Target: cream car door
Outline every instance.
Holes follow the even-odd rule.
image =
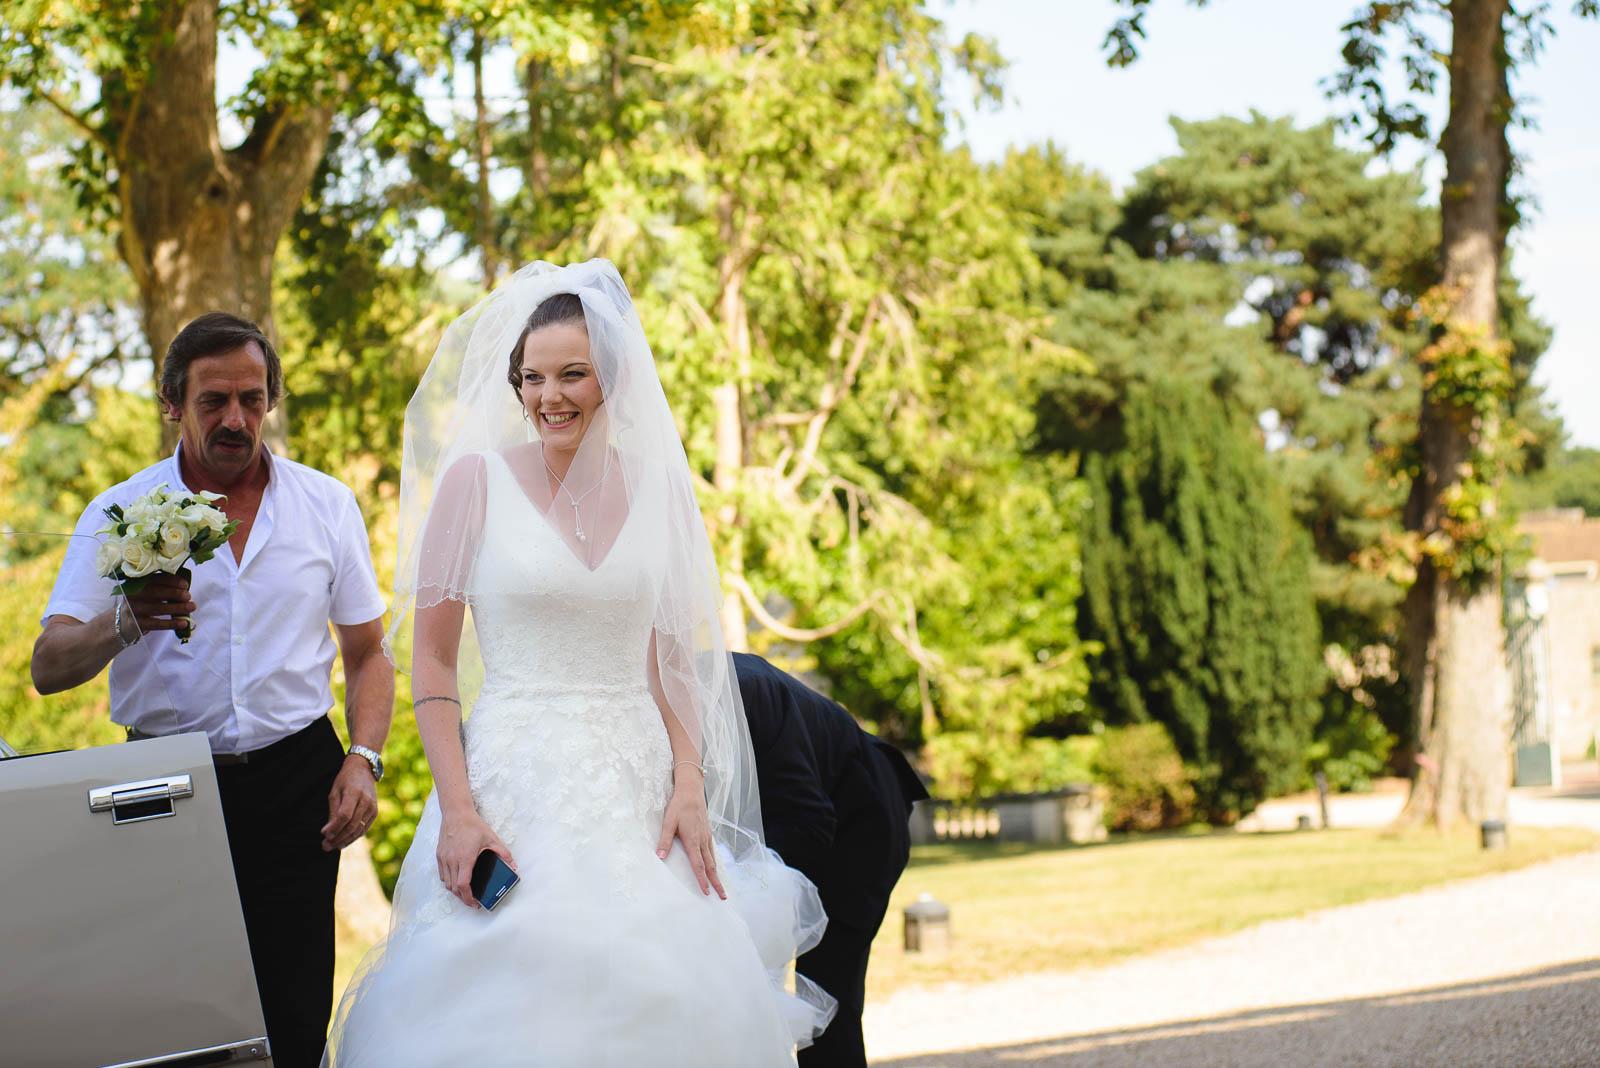
[[[78,750],[10,756],[10,747],[0,743],[0,1062],[34,1068],[271,1063],[207,737],[201,732]],[[121,655],[138,655],[143,643]]]

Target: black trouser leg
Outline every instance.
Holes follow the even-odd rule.
[[[830,920],[825,936],[815,948],[797,959],[796,969],[838,1000],[838,1009],[833,1021],[813,1045],[799,1052],[799,1068],[865,1068],[866,1058],[861,1020],[864,1004],[864,987],[871,941],[876,931],[865,931]]]
[[[830,920],[821,943],[797,960],[796,968],[840,1002],[834,1020],[813,1046],[799,1053],[800,1068],[864,1068],[866,1061],[862,1024],[865,978],[871,944],[885,917],[890,895],[908,861],[910,844],[907,820],[909,811],[894,772],[883,755],[872,749],[867,753],[875,802],[862,806],[851,821],[839,826],[830,854],[832,867],[812,873]]]
[[[322,851],[320,830],[328,818],[328,795],[344,754],[330,723],[324,719],[244,764],[217,768],[231,853],[273,1060],[277,1068],[316,1068],[322,1055],[332,1006],[334,958],[334,894],[340,854]]]

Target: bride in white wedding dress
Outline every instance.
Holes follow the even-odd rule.
[[[833,1000],[791,972],[793,959],[819,939],[825,921],[813,886],[763,845],[749,737],[718,625],[719,585],[687,462],[631,299],[611,263],[596,260],[564,268],[526,266],[450,328],[407,411],[401,506],[401,563],[389,643],[399,665],[411,664],[416,717],[435,783],[399,877],[389,938],[370,955],[342,1000],[325,1059],[332,1066],[785,1066],[832,1018]],[[483,849],[499,853],[521,879],[492,912],[479,907],[468,888],[473,863]]]

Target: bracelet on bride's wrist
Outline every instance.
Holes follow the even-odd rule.
[[[123,650],[133,647],[139,640],[138,636],[131,642],[124,638],[121,626],[122,613],[125,601],[119,597],[116,602],[116,607],[114,621],[114,632]]]
[[[673,773],[675,777],[677,767],[683,765],[688,765],[693,767],[700,771],[703,779],[705,776],[705,768],[701,763],[691,760],[677,760],[673,766]]]

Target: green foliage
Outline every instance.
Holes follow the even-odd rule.
[[[786,608],[776,633],[754,633],[757,644],[790,632],[819,632],[809,651],[841,700],[885,734],[912,745],[949,733],[946,792],[1026,784],[1024,765],[1007,763],[1033,722],[1081,710],[1085,675],[1072,621],[1077,585],[1071,465],[1021,455],[1032,421],[1028,400],[1042,377],[1079,363],[1042,339],[1024,291],[1037,269],[982,170],[963,153],[945,149],[940,79],[947,63],[966,66],[983,84],[992,55],[973,41],[949,47],[937,22],[916,8],[874,0],[739,9],[732,22],[630,27],[626,64],[614,63],[617,40],[573,34],[525,72],[539,122],[495,143],[502,169],[523,172],[519,193],[495,204],[500,261],[609,255],[631,282],[693,465],[705,478],[702,501],[729,585]],[[718,389],[737,385],[738,460],[718,456]],[[998,599],[1021,606],[1009,615],[989,610]]]
[[[0,95],[0,274],[11,282],[0,295],[0,507],[0,529],[69,532],[91,497],[126,475],[129,456],[148,462],[157,441],[154,404],[109,386],[144,350],[130,305],[135,292],[108,236],[89,225],[57,175],[67,157],[71,131],[57,114],[39,106],[24,106],[10,94]]]
[[[1600,450],[1586,447],[1571,447],[1554,452],[1547,465],[1541,469],[1513,479],[1508,486],[1508,498],[1515,511],[1555,508],[1580,508],[1588,517],[1600,517]]]
[[[404,858],[409,849],[433,782],[414,716],[410,714],[410,679],[402,676],[397,685],[397,709],[389,737],[384,748],[385,776],[378,786],[379,810],[370,833],[373,863],[384,892],[391,896]]]
[[[51,533],[69,533],[92,498],[146,465],[159,451],[159,425],[153,417],[157,408],[148,389],[139,393],[108,387],[80,391],[81,399],[57,394],[43,408],[36,422],[0,451],[0,478],[8,491],[0,512],[0,528]]]
[[[59,177],[69,158],[73,132],[67,121],[46,106],[21,103],[15,93],[0,93],[0,276],[8,281],[0,297],[0,393],[8,397],[55,365],[68,365],[69,379],[56,388],[70,390],[96,372],[119,369],[123,359],[144,355],[138,332],[128,320],[134,289],[117,256],[113,237],[84,217],[74,196]]]
[[[1394,743],[1394,737],[1387,726],[1372,710],[1354,702],[1331,701],[1324,695],[1323,716],[1318,722],[1315,737],[1306,752],[1307,768],[1323,771],[1330,789],[1344,791],[1358,791],[1370,788],[1373,779],[1384,774],[1387,759]],[[1310,786],[1310,776],[1301,781],[1301,786]]]
[[[124,733],[109,721],[109,693],[105,672],[89,683],[60,694],[40,696],[29,681],[32,644],[39,634],[39,619],[65,554],[65,538],[34,538],[0,535],[0,559],[4,564],[4,581],[0,583],[0,677],[8,681],[0,689],[0,735],[21,753],[44,752],[109,744],[121,740]]]
[[[1159,723],[1146,723],[1106,729],[1100,737],[1092,761],[1093,776],[1106,790],[1105,824],[1114,831],[1150,831],[1187,825],[1194,820],[1196,797],[1190,775],[1166,727]]]
[[[1413,461],[1400,459],[1413,441],[1423,385],[1417,359],[1429,340],[1412,317],[1433,276],[1439,224],[1416,175],[1373,173],[1369,155],[1338,148],[1330,124],[1299,130],[1287,121],[1254,116],[1174,124],[1182,152],[1142,171],[1120,206],[1105,185],[1048,148],[1012,155],[1001,170],[1036,232],[1032,243],[1048,270],[1040,294],[1057,308],[1056,338],[1089,354],[1099,367],[1099,383],[1076,381],[1059,399],[1045,394],[1049,426],[1088,422],[1131,381],[1176,375],[1205,385],[1243,418],[1262,425],[1271,462],[1316,553],[1309,574],[1320,620],[1321,643],[1332,659],[1348,664],[1396,663],[1401,631],[1400,604],[1413,570],[1395,551],[1406,544],[1400,517]],[[1502,336],[1511,340],[1508,388],[1519,419],[1511,434],[1523,466],[1537,467],[1560,434],[1531,378],[1531,367],[1548,339],[1508,268],[1502,275]],[[1370,712],[1401,738],[1410,732],[1409,690],[1397,679],[1338,671],[1317,739],[1336,749],[1355,737],[1338,725],[1363,722]],[[1475,522],[1472,500],[1462,500],[1462,523]]]
[[[1230,820],[1298,781],[1325,680],[1308,582],[1309,556],[1303,534],[1293,526],[1284,496],[1251,434],[1215,397],[1189,384],[1161,381],[1135,385],[1079,439],[1093,504],[1084,535],[1083,636],[1104,646],[1094,661],[1090,698],[1112,723],[1163,723],[1192,768],[1203,810],[1214,820]]]

